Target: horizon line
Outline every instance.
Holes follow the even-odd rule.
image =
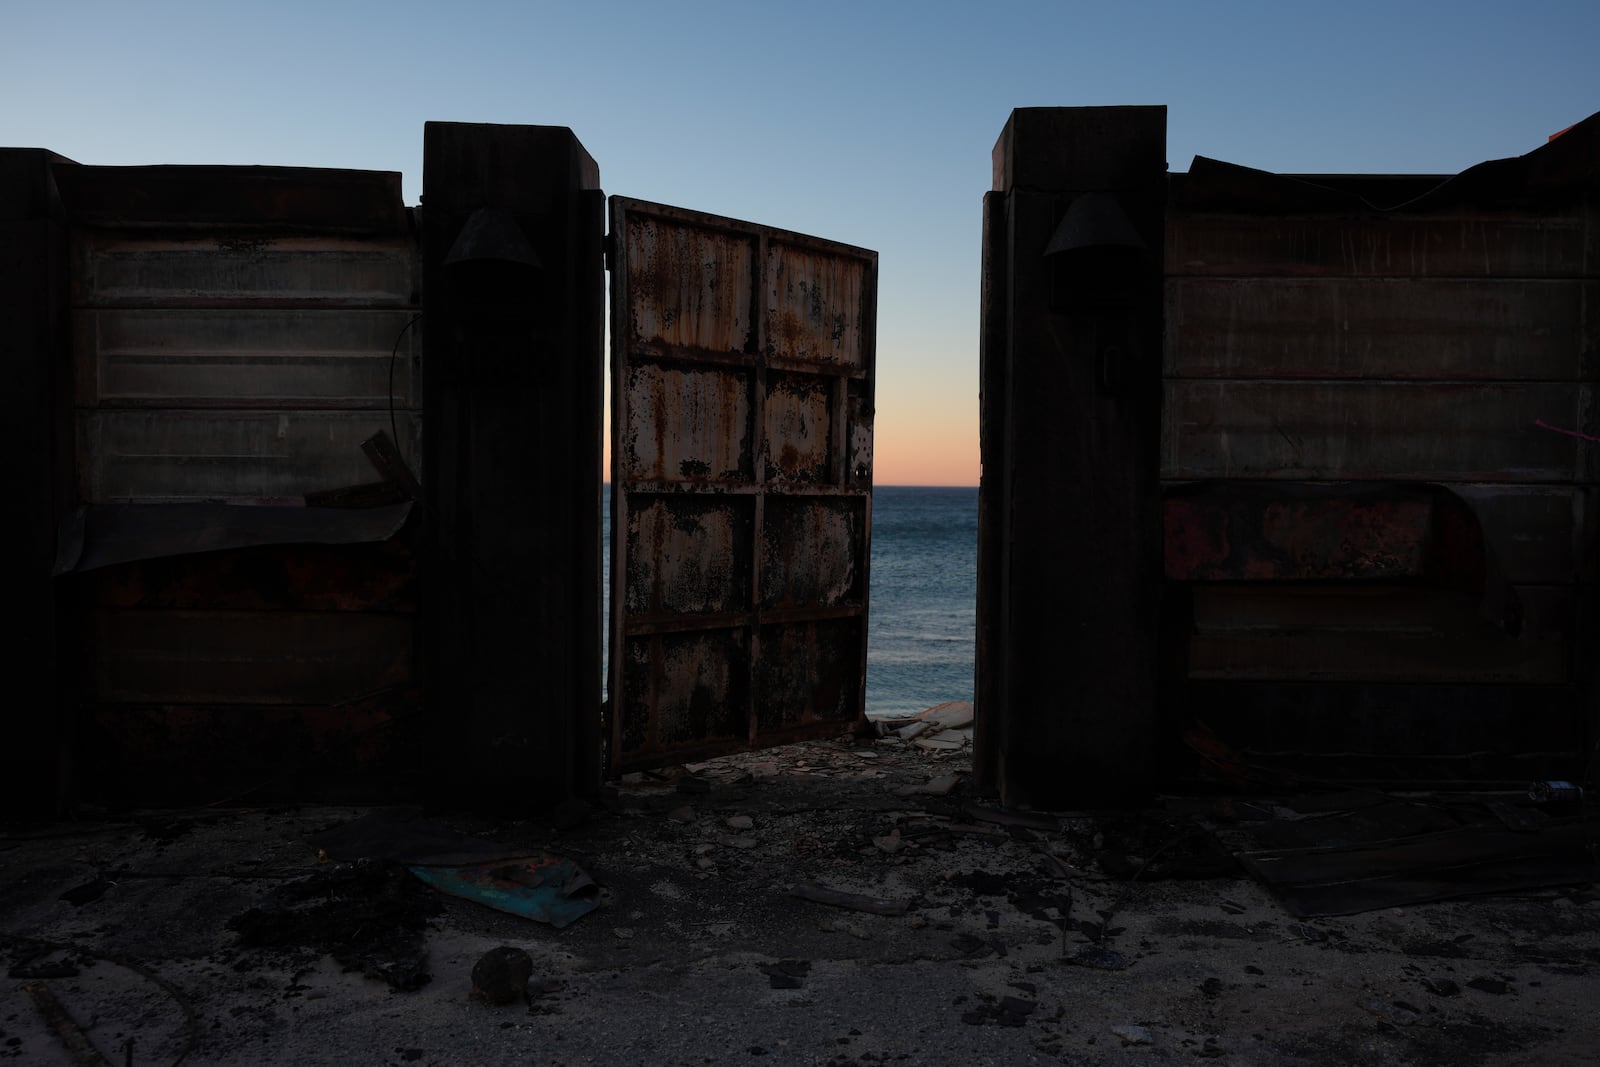
[[[977,489],[981,487],[976,484],[940,484],[918,483],[874,483],[873,488],[916,488],[920,489],[955,488]],[[608,480],[602,480],[602,487],[609,487],[612,483]]]

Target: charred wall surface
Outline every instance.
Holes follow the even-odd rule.
[[[408,328],[420,305],[418,244],[394,174],[262,167],[93,167],[35,150],[5,150],[4,251],[8,366],[11,371],[7,564],[12,568],[20,687],[6,714],[11,813],[49,814],[80,800],[117,804],[220,799],[273,791],[328,796],[384,792],[414,760],[400,724],[415,716],[416,565],[410,538],[411,491],[399,473],[414,461],[420,429],[416,334]]]
[[[1106,508],[1142,475],[1137,459],[1096,451],[1094,433],[1115,423],[1081,407],[1107,391],[1107,380],[1069,371],[1087,364],[1058,291],[1046,289],[1047,240],[1061,241],[1064,215],[1111,190],[1120,209],[1137,221],[1136,197],[1103,175],[1054,194],[1067,204],[1026,216],[1024,201],[1055,167],[1091,174],[1134,135],[1132,109],[1030,109],[1015,113],[995,153],[1008,161],[986,203],[979,667],[980,769],[1005,793],[1007,732],[1054,738],[1038,781],[1094,761],[1119,761],[1131,719],[1153,722],[1157,748],[1232,750],[1339,777],[1481,780],[1578,773],[1594,735],[1595,387],[1600,287],[1600,117],[1586,120],[1527,156],[1487,163],[1456,176],[1275,175],[1202,158],[1164,180],[1158,299],[1137,312],[1158,338],[1159,419],[1145,430],[1157,452],[1159,511]],[[1084,681],[1108,670],[1130,676],[1142,667],[1124,654],[1048,679],[1027,652],[1050,605],[1078,601],[1079,633],[1051,639],[1057,650],[1115,632],[1123,603],[1139,603],[1151,568],[1165,579],[1159,616],[1140,616],[1162,638],[1159,693]],[[1085,522],[1113,524],[1139,545],[1154,531],[1162,544],[1155,556],[1098,553],[1077,530]],[[1094,557],[1122,568],[1111,583],[1083,580],[1083,561]],[[1059,377],[1034,390],[1017,378],[1039,359]],[[1060,559],[1027,560],[1033,539],[1063,552]],[[1032,502],[1042,483],[1077,508]],[[1121,123],[1121,135],[1094,133],[1096,122]],[[1101,245],[1129,244],[1102,226]],[[1049,129],[1030,145],[1017,130]]]
[[[81,798],[120,802],[233,797],[256,792],[359,796],[414,759],[401,724],[415,718],[416,566],[408,531],[409,491],[377,472],[362,445],[382,433],[391,459],[414,465],[420,436],[419,349],[411,323],[420,308],[419,248],[396,174],[261,167],[100,167],[59,164],[52,171],[63,203],[70,283],[63,301],[71,336],[59,369],[71,386],[53,416],[71,429],[74,512],[58,538],[57,585],[70,602],[74,640],[64,716],[74,728],[72,787]]]
[[[1600,337],[1598,121],[1592,118],[1526,156],[1484,164],[1457,176],[1276,176],[1203,159],[1172,179],[1166,245],[1162,477],[1168,481],[1166,576],[1183,582],[1194,612],[1187,648],[1186,708],[1234,745],[1320,769],[1372,777],[1498,779],[1577,773],[1591,730],[1596,461],[1594,395]],[[1234,568],[1208,576],[1204,557],[1229,541]],[[1206,548],[1191,554],[1183,542],[1201,529]],[[1327,570],[1341,556],[1352,571]]]

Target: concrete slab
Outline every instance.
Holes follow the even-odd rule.
[[[603,886],[601,908],[561,931],[447,897],[422,932],[431,980],[415,992],[397,992],[309,947],[244,948],[229,921],[326,868],[308,838],[370,810],[332,807],[141,812],[0,836],[0,945],[10,971],[0,985],[0,1057],[40,1064],[72,1062],[27,987],[45,985],[109,1062],[159,1063],[214,1064],[349,1063],[400,1064],[704,1062],[1001,1064],[1216,1059],[1232,1064],[1576,1064],[1593,1062],[1600,1024],[1592,1009],[1593,970],[1600,965],[1600,897],[1591,889],[1553,890],[1393,909],[1336,919],[1296,920],[1243,873],[1193,880],[1113,879],[1099,868],[1114,825],[1081,815],[977,825],[970,818],[970,751],[941,758],[906,744],[821,742],[719,760],[697,768],[706,792],[682,792],[673,772],[618,788],[584,821],[444,818],[458,832],[573,857]],[[504,944],[526,949],[535,963],[528,1001],[497,1009],[472,996],[471,970],[483,952]],[[882,915],[795,898],[796,883],[911,904],[904,915]],[[903,790],[956,774],[950,796]],[[741,846],[725,843],[730,819],[739,819]]]

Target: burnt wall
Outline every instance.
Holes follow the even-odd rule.
[[[1193,607],[1182,703],[1235,746],[1356,775],[1489,778],[1576,772],[1590,727],[1597,463],[1594,391],[1600,356],[1600,236],[1593,160],[1600,127],[1593,118],[1528,156],[1486,164],[1455,177],[1275,176],[1201,158],[1171,181],[1167,216],[1161,477],[1179,497],[1247,485],[1235,497],[1294,482],[1368,501],[1385,486],[1437,485],[1465,502],[1485,541],[1484,572],[1471,590],[1420,569],[1400,578],[1335,581],[1315,574],[1186,583]],[[1341,533],[1280,502],[1252,522],[1279,551],[1300,551]],[[1434,551],[1438,530],[1390,508],[1374,544],[1391,553]],[[1482,585],[1504,582],[1516,611],[1483,611]],[[1169,499],[1168,574],[1190,576],[1174,531]]]
[[[347,798],[402,793],[417,774],[416,577],[403,488],[382,481],[362,445],[379,432],[396,437],[401,460],[416,464],[420,437],[419,355],[420,261],[418,244],[395,174],[268,167],[102,167],[57,165],[67,240],[70,408],[58,413],[74,444],[74,524],[59,541],[57,588],[70,592],[77,641],[73,686],[77,795],[87,799],[142,803],[284,796]],[[385,510],[365,516],[328,504],[370,504]]]

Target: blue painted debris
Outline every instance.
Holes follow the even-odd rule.
[[[503,859],[464,866],[410,866],[410,871],[423,882],[441,892],[504,912],[551,925],[560,930],[598,907],[598,888],[586,873],[570,860],[547,854],[538,856]]]

